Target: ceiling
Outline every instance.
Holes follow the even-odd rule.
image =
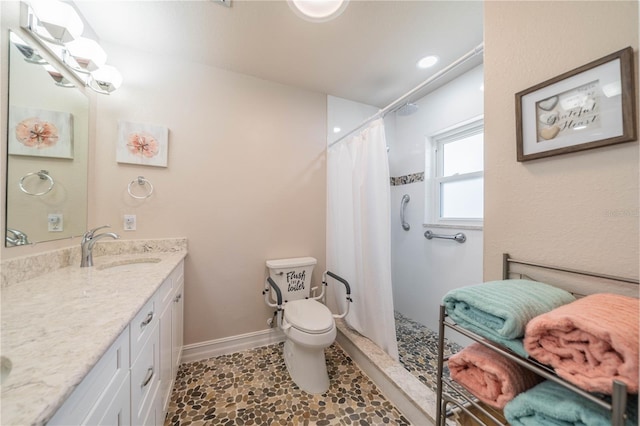
[[[483,10],[481,1],[405,1],[351,0],[343,13],[331,22],[313,23],[299,18],[284,0],[231,0],[231,8],[209,0],[190,1],[178,0],[168,1],[94,0],[75,2],[77,7],[102,42],[129,47],[186,61],[192,61],[377,106],[383,107],[480,44],[483,38]],[[433,54],[440,56],[440,62],[433,68],[419,71],[415,64],[420,58]],[[446,77],[452,77],[480,63],[480,57]]]

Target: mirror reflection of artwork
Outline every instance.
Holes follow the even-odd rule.
[[[72,135],[73,123],[73,115],[67,112],[52,111],[14,106],[10,106],[9,117],[9,154],[59,158],[73,158],[73,139]]]
[[[120,121],[118,131],[118,141],[116,149],[116,158],[117,162],[162,167],[167,167],[168,135],[168,128],[160,126],[146,124],[142,124]]]

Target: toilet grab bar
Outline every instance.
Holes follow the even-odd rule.
[[[323,273],[322,282],[324,286],[327,286],[326,277],[327,275],[342,283],[346,289],[346,299],[347,303],[345,311],[343,314],[333,314],[333,318],[339,319],[343,318],[348,314],[349,310],[349,304],[353,302],[351,295],[351,291],[349,283],[343,278],[327,270]],[[324,294],[324,287],[323,292]]]
[[[267,277],[267,281],[270,287],[272,287],[276,294],[276,298],[277,302],[274,304],[269,302],[268,293],[270,289],[267,286],[263,291],[263,295],[265,295],[265,301],[268,306],[272,307],[276,307],[280,310],[282,310],[282,295],[281,291],[275,282],[270,278],[272,277]]]

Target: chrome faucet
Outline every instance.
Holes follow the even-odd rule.
[[[115,233],[111,233],[111,232],[94,235],[96,231],[106,228],[110,228],[110,225],[105,225],[90,230],[84,233],[81,243],[82,256],[81,261],[81,267],[89,267],[93,266],[93,262],[92,251],[95,244],[99,239],[106,237],[110,237],[114,239],[118,239],[120,237]]]
[[[9,246],[15,246],[31,244],[28,239],[27,235],[20,231],[15,229],[7,228],[6,231],[6,241]],[[13,237],[9,236],[10,233]]]

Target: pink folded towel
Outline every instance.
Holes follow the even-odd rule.
[[[483,402],[493,407],[501,409],[518,394],[534,386],[542,381],[540,377],[501,355],[479,343],[474,343],[449,358],[448,362],[451,378],[461,385]]]
[[[639,359],[639,338],[640,306],[638,298],[603,293],[590,295],[536,317],[527,324],[523,346],[531,357],[554,368],[559,376],[590,392],[612,393],[613,379],[627,384],[627,392],[638,393]]]

